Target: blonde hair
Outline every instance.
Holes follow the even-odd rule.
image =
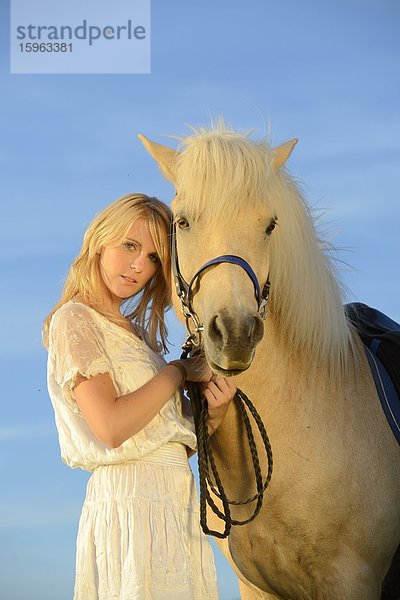
[[[120,324],[123,319],[106,312],[99,302],[103,288],[99,262],[101,248],[115,246],[122,241],[128,230],[137,219],[146,219],[161,265],[155,275],[146,284],[137,301],[132,303],[134,296],[124,301],[125,314],[138,329],[147,333],[147,341],[153,350],[167,352],[167,330],[164,320],[164,314],[171,303],[170,263],[169,237],[172,214],[168,206],[156,198],[140,194],[128,194],[117,200],[100,212],[86,230],[79,255],[73,261],[65,281],[63,290],[59,301],[44,321],[43,332],[43,344],[48,347],[49,340],[49,328],[52,316],[62,305],[75,298],[91,307],[111,320]]]

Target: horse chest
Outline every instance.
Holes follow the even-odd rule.
[[[318,580],[319,582],[318,589],[322,592],[325,585],[326,577],[318,573],[319,567],[312,550],[313,546],[307,539],[307,533],[299,528],[296,533],[288,531],[284,525],[276,522],[271,524],[268,529],[254,527],[248,535],[244,536],[243,532],[235,531],[230,540],[230,548],[233,559],[246,579],[262,590],[281,600],[315,600],[317,596],[313,595]]]

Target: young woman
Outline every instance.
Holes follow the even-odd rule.
[[[192,422],[185,415],[180,388],[185,379],[201,382],[209,409],[209,428],[212,433],[223,420],[236,390],[230,380],[214,376],[202,358],[165,362],[159,353],[166,350],[166,332],[164,313],[170,302],[170,263],[168,239],[171,219],[170,209],[155,198],[134,194],[119,199],[100,213],[86,231],[81,252],[71,265],[60,301],[44,323],[44,341],[48,349],[48,388],[54,409],[63,461],[70,466],[91,471],[78,531],[74,600],[213,600],[217,598],[217,586],[211,549],[199,526],[198,500],[187,456],[197,447]]]

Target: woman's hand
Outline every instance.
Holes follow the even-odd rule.
[[[178,369],[178,363],[183,368],[182,373],[186,372],[186,377],[182,378],[183,379],[182,384],[186,380],[196,382],[206,382],[210,381],[212,376],[212,372],[204,356],[199,355],[186,359],[180,359],[169,362]]]
[[[236,387],[233,382],[232,378],[227,378],[215,375],[213,375],[208,383],[204,383],[201,385],[203,394],[207,400],[209,417],[208,418],[208,430],[210,435],[212,435],[220,425],[225,417],[230,404],[236,393]]]

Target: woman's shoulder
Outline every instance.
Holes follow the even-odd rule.
[[[49,348],[59,347],[60,344],[96,344],[95,340],[99,341],[104,339],[104,331],[101,320],[96,317],[96,311],[83,303],[72,301],[68,301],[59,308],[53,315],[50,323],[49,332]]]
[[[96,311],[87,305],[71,300],[62,305],[53,315],[51,322],[51,326],[59,325],[62,323],[74,323],[78,326],[87,323],[96,323]]]

